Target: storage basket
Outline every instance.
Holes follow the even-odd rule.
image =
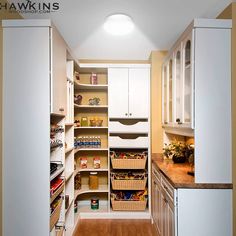
[[[115,152],[111,152],[111,156],[110,154],[113,169],[145,169],[147,159],[147,155],[146,153],[142,153],[141,152],[140,157],[144,157],[141,159],[142,158],[138,158],[138,154],[136,159],[123,159],[115,158],[116,153]]]
[[[146,199],[142,201],[125,200],[121,201],[116,200],[112,199],[111,198],[112,208],[115,211],[144,211],[146,208],[147,201]]]
[[[59,219],[60,215],[60,212],[62,204],[62,197],[59,201],[58,205],[57,206],[52,213],[50,217],[50,231],[51,231]]]
[[[115,180],[113,176],[111,178],[112,185],[112,189],[115,190],[145,190],[146,185],[147,181],[147,177],[146,177],[142,180],[121,180]]]

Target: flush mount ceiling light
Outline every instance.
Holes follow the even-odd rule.
[[[124,14],[114,14],[107,17],[105,22],[104,24],[104,28],[106,31],[107,32],[113,35],[125,35],[131,32],[134,27],[134,24],[131,18],[128,16]]]

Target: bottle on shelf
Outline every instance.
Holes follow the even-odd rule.
[[[97,141],[98,139],[97,144],[97,148],[101,148],[101,137],[99,135],[98,137]]]

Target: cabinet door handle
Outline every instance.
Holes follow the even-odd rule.
[[[128,114],[131,116],[132,116],[132,113]]]
[[[129,113],[125,113],[125,116],[129,115],[127,114]]]
[[[64,111],[64,108],[60,108],[59,111],[62,111],[60,112]]]

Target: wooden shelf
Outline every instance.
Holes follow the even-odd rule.
[[[65,150],[65,154],[66,154],[74,149],[74,147],[70,147],[72,148],[68,148]]]
[[[50,176],[50,181],[51,181],[63,172],[65,168],[63,167],[62,167],[57,170],[51,175]]]
[[[86,90],[106,90],[108,89],[108,85],[106,84],[99,84],[95,85],[89,84],[82,84],[75,81],[74,85],[75,89]]]
[[[73,129],[78,130],[91,129],[108,129],[108,127],[106,126],[98,126],[94,127],[89,126],[85,127],[76,127]]]
[[[74,104],[74,107],[77,108],[82,108],[89,109],[87,108],[91,109],[89,108],[96,109],[107,109],[108,107],[108,105],[80,105]]]
[[[84,148],[80,149],[75,149],[75,155],[77,152],[88,151],[107,151],[110,149],[106,148]]]
[[[75,198],[76,200],[77,196],[78,196],[85,193],[108,193],[108,184],[104,185],[99,185],[99,189],[95,190],[93,190],[89,189],[89,185],[82,185],[82,188],[79,190],[75,190],[74,200]]]

